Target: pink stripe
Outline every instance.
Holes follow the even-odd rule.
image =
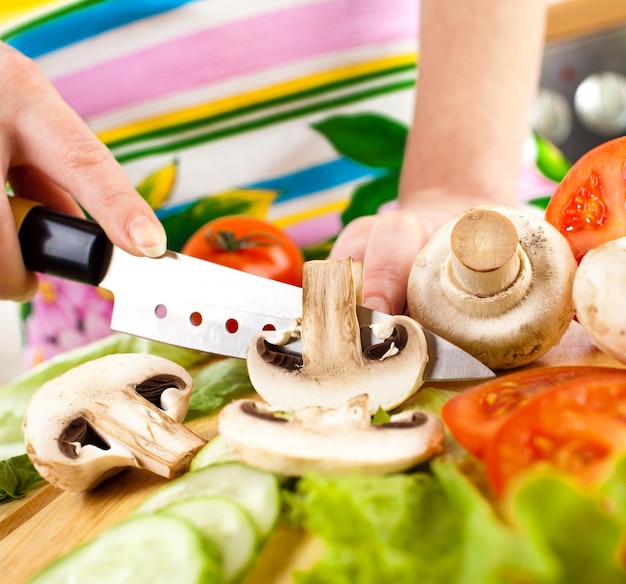
[[[413,0],[330,0],[261,15],[209,29],[181,38],[56,79],[54,84],[66,101],[81,115],[86,118],[156,98],[269,68],[337,51],[388,42],[415,38],[417,22]]]
[[[311,246],[322,242],[338,234],[342,227],[340,217],[338,213],[331,213],[301,222],[291,227],[286,228],[285,232],[291,236],[301,247]]]

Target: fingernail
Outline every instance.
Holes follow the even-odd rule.
[[[137,250],[149,257],[159,257],[165,253],[167,244],[165,229],[159,224],[153,222],[144,215],[138,215],[132,219],[130,226],[130,236]]]
[[[391,309],[390,305],[383,297],[374,296],[368,297],[365,301],[365,306],[373,310],[387,314],[391,314]]]

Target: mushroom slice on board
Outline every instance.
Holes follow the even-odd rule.
[[[182,424],[188,408],[193,384],[192,378],[184,368],[164,358],[146,354],[115,354],[86,362],[47,382],[35,392],[28,405],[23,424],[27,452],[34,466],[44,478],[57,487],[67,490],[81,492],[89,490],[126,467],[144,468],[164,477],[173,478],[186,471],[194,455],[207,442]]]
[[[407,293],[409,314],[426,328],[462,348],[491,369],[506,369],[525,365],[540,357],[558,342],[571,323],[573,316],[572,286],[577,264],[566,240],[557,229],[528,210],[502,206],[486,206],[472,209],[442,225],[434,234],[415,259],[410,275]]]
[[[261,402],[250,399],[238,400],[226,406],[219,414],[219,433],[237,458],[248,465],[264,470],[288,476],[300,476],[310,470],[328,476],[339,476],[351,473],[372,475],[403,471],[441,452],[444,435],[443,426],[438,417],[428,413],[414,410],[392,415],[389,422],[376,425],[371,424],[367,395],[360,395],[353,398],[338,409],[312,406],[289,413],[271,408]]]
[[[304,267],[302,318],[294,322],[293,327],[285,331],[266,331],[252,337],[247,354],[248,373],[253,386],[266,402],[277,408],[295,410],[308,406],[340,407],[351,398],[364,393],[369,396],[370,413],[374,413],[379,407],[388,410],[402,403],[419,388],[428,358],[427,342],[423,330],[415,321],[405,316],[390,317],[387,321],[361,330],[357,315],[357,305],[361,303],[363,264],[346,259],[306,262]],[[289,340],[300,337],[301,343],[301,356],[289,353]]]

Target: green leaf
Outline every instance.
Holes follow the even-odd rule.
[[[302,251],[305,261],[316,260],[323,260],[327,259],[329,254],[336,239],[336,237],[332,237],[327,240],[322,242],[315,245],[310,246],[302,248]]]
[[[389,414],[381,407],[379,406],[372,419],[372,425],[378,425],[383,424],[389,422],[391,418]]]
[[[424,386],[420,389],[415,398],[411,400],[410,407],[411,409],[415,408],[424,410],[434,414],[439,415],[444,404],[450,399],[459,393],[459,391]]]
[[[543,196],[545,197],[540,197],[532,199],[528,202],[528,204],[544,211],[545,211],[551,199],[551,196]]]
[[[331,117],[311,126],[326,137],[338,152],[362,164],[375,168],[382,168],[399,170],[402,166],[405,145],[407,137],[407,128],[397,121],[374,114],[358,114]]]
[[[626,456],[622,456],[616,463],[613,472],[606,482],[600,487],[599,494],[599,505],[612,517],[621,525],[622,529],[626,531]]]
[[[45,482],[33,466],[28,455],[24,454],[6,460],[0,461],[0,502],[6,501],[23,497],[30,491]]]
[[[344,225],[357,218],[363,216],[376,214],[382,205],[395,199],[398,195],[399,183],[399,174],[393,173],[388,175],[380,177],[369,182],[362,184],[355,189],[351,201],[342,214],[341,219]]]
[[[191,235],[211,220],[224,216],[241,214],[261,218],[266,216],[270,205],[276,196],[276,192],[268,190],[242,190],[239,189],[212,196],[208,196],[180,209],[162,217],[161,221],[166,231],[168,240],[168,249],[179,252]]]
[[[571,167],[571,163],[556,146],[536,133],[534,133],[534,139],[537,151],[536,154],[536,163],[537,167],[545,177],[557,183],[561,182]]]
[[[556,582],[554,558],[534,542],[501,521],[489,503],[455,466],[442,458],[432,464],[433,473],[421,472],[408,475],[393,475],[378,477],[348,477],[330,479],[312,475],[304,477],[297,485],[294,493],[284,492],[290,519],[322,539],[325,545],[325,555],[309,572],[296,574],[296,581],[302,584],[324,583],[349,584],[377,584],[381,582],[437,584],[508,584],[528,582],[543,584]]]
[[[253,392],[253,387],[249,379],[245,360],[228,358],[218,360],[199,370],[192,375],[194,380],[194,387],[190,403],[187,419],[191,419],[214,412],[230,401],[246,395]]]
[[[560,582],[571,584],[586,584],[592,582],[601,582],[605,584],[616,584],[626,582],[626,570],[617,563],[624,530],[597,503],[592,493],[586,492],[569,477],[551,472],[530,472],[514,493],[510,506],[511,515],[515,523],[531,534],[533,538],[558,558],[561,571]]]

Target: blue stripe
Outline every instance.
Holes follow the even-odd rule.
[[[354,181],[382,176],[388,171],[384,169],[377,169],[362,165],[347,157],[343,157],[335,160],[312,167],[293,173],[245,185],[239,185],[238,188],[245,189],[265,189],[277,191],[280,195],[274,200],[277,204],[341,186]],[[161,219],[180,212],[193,205],[193,201],[166,207],[158,210],[157,215]]]
[[[3,37],[6,42],[31,58],[35,58],[124,25],[168,11],[197,0],[103,0],[63,14],[57,18],[42,22],[26,29],[18,29],[14,34],[8,33]]]
[[[347,157],[343,157],[338,159],[293,173],[247,185],[247,188],[253,188],[274,190],[280,193],[276,200],[277,204],[283,202],[340,186],[347,183],[366,178],[374,178],[388,173],[385,169],[376,169],[362,165]]]

